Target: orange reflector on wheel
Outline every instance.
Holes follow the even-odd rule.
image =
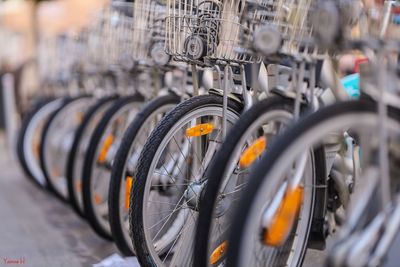
[[[82,123],[84,117],[84,113],[82,112],[77,112],[75,115],[75,123],[78,124]]]
[[[57,178],[61,176],[61,172],[59,168],[57,167],[53,167],[55,168],[52,168],[51,172],[54,177]]]
[[[263,136],[254,141],[243,153],[241,157],[239,162],[241,168],[245,168],[251,165],[265,150],[267,142],[267,139]]]
[[[99,195],[100,194],[94,193],[94,201],[96,205],[98,205],[102,203],[103,202],[103,198]]]
[[[226,253],[227,245],[227,241],[225,241],[215,249],[212,253],[209,260],[210,264],[213,265],[220,261],[224,256]]]
[[[125,209],[127,210],[129,209],[130,201],[130,195],[132,184],[133,178],[131,176],[127,176],[125,183]]]
[[[291,231],[293,227],[296,218],[300,209],[303,198],[304,191],[302,187],[298,186],[297,188],[293,190],[287,191],[270,225],[266,226],[263,239],[265,245],[272,246],[276,247],[281,245],[285,242]]]
[[[103,163],[106,159],[108,151],[113,143],[114,139],[114,136],[111,134],[107,136],[102,146],[98,157],[98,161],[99,163]]]
[[[83,181],[80,180],[76,181],[75,186],[77,192],[81,192],[82,190],[82,182]]]
[[[194,137],[206,135],[212,132],[214,128],[214,126],[213,125],[209,123],[204,123],[206,124],[199,124],[194,126],[187,129],[186,130],[186,136],[190,137]]]
[[[40,152],[40,144],[38,143],[34,143],[33,146],[33,152],[36,157],[39,158]]]

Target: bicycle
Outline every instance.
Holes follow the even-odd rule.
[[[137,257],[143,266],[163,265],[167,260],[171,265],[191,265],[193,260],[191,249],[194,243],[193,234],[197,213],[197,194],[202,186],[200,182],[205,171],[226,134],[237,120],[244,108],[253,102],[251,89],[247,87],[245,64],[259,60],[241,49],[239,33],[252,29],[240,21],[243,8],[240,4],[227,1],[201,1],[197,3],[190,1],[185,2],[169,1],[167,5],[166,30],[166,50],[175,60],[186,62],[192,66],[194,96],[183,101],[162,118],[150,135],[143,147],[136,168],[135,175],[130,191],[129,211],[131,236]],[[196,72],[197,67],[213,67],[216,89],[210,89],[207,94],[200,94]],[[157,224],[158,219],[162,222]]]
[[[315,196],[318,190],[325,190],[326,236],[334,233],[344,220],[343,212],[347,209],[352,191],[357,185],[358,178],[368,174],[368,166],[373,166],[376,151],[385,146],[380,142],[376,142],[379,133],[370,130],[380,125],[380,129],[392,138],[398,135],[399,128],[398,111],[389,107],[387,121],[380,124],[379,107],[382,103],[371,98],[365,97],[356,101],[345,100],[325,107],[302,119],[278,137],[251,173],[248,184],[233,217],[233,223],[228,242],[227,263],[231,266],[284,264],[296,266],[302,263],[307,246],[307,242],[312,225],[312,214],[318,206],[314,206],[318,200]],[[328,148],[333,145],[340,145],[339,153],[343,159],[353,159],[353,161],[337,159],[326,165],[326,186],[320,187],[316,181],[316,177],[310,170],[312,152],[319,148]],[[339,21],[336,14],[346,14],[346,12],[328,13],[333,5],[330,1],[328,10],[322,5],[317,8],[318,21],[322,28],[316,30],[327,31],[325,22]],[[343,133],[350,138],[347,143],[342,141]],[[368,95],[373,96],[365,85],[362,89]],[[359,49],[365,47],[356,42],[354,48]],[[295,250],[289,248],[299,245]],[[341,31],[332,31],[339,35]],[[335,42],[339,47],[343,43]],[[361,147],[362,153],[358,153]]]
[[[343,224],[329,251],[326,261],[326,266],[366,266],[391,265],[398,257],[393,254],[392,261],[387,263],[387,259],[391,252],[399,228],[398,211],[398,158],[399,135],[392,136],[390,131],[384,130],[389,127],[391,117],[399,118],[400,113],[398,107],[400,82],[398,70],[400,62],[393,60],[393,56],[398,56],[400,51],[398,33],[399,27],[396,21],[396,11],[399,7],[399,3],[395,1],[386,1],[383,6],[372,7],[374,12],[388,24],[388,31],[385,36],[380,35],[378,39],[360,44],[367,49],[374,49],[375,57],[370,58],[369,69],[364,69],[362,79],[367,92],[377,104],[377,115],[380,121],[379,126],[383,128],[377,132],[379,147],[373,152],[377,153],[371,156],[375,161],[366,167],[358,186],[355,190]],[[371,45],[378,40],[379,45]],[[382,77],[390,78],[391,83]]]
[[[115,238],[118,247],[126,246],[126,239],[122,238],[126,229],[120,221],[121,217],[116,214],[120,209],[119,192],[125,188],[111,182],[114,162],[125,132],[131,123],[137,122],[138,116],[143,116],[142,110],[149,106],[143,104],[139,106],[134,103],[140,96],[144,102],[160,93],[168,95],[160,98],[165,101],[157,107],[164,108],[165,103],[169,106],[179,100],[178,96],[164,89],[160,89],[159,81],[163,75],[169,68],[169,56],[161,51],[159,46],[162,39],[162,27],[161,29],[163,9],[157,2],[143,3],[138,1],[134,3],[123,3],[114,2],[111,7],[122,13],[121,21],[122,25],[120,33],[113,29],[107,29],[107,32],[112,33],[111,38],[118,36],[132,35],[131,40],[120,49],[123,58],[118,63],[124,74],[125,72],[139,94],[130,98],[125,97],[118,101],[106,112],[94,131],[85,155],[84,165],[82,171],[82,191],[84,212],[91,225],[100,235],[109,239]],[[116,186],[118,193],[117,197],[113,193]],[[126,86],[121,86],[121,91],[126,91]],[[166,111],[156,110],[162,114]],[[122,179],[121,176],[113,179]],[[114,209],[115,205],[119,208]]]
[[[236,202],[247,184],[251,170],[261,156],[268,153],[270,145],[276,137],[283,132],[299,117],[315,111],[321,106],[326,105],[333,101],[328,95],[332,94],[328,87],[323,87],[323,81],[327,79],[326,71],[322,72],[322,64],[326,57],[325,51],[312,42],[311,14],[313,10],[314,1],[291,2],[293,1],[257,2],[250,1],[248,5],[248,17],[260,24],[254,35],[254,39],[250,41],[254,51],[262,55],[268,65],[269,83],[269,93],[267,99],[261,99],[249,109],[243,113],[223,144],[206,173],[207,183],[203,191],[199,207],[199,222],[196,230],[195,259],[195,266],[211,266],[223,264],[228,246],[227,241],[231,217],[236,206]],[[318,177],[324,177],[325,169],[325,151],[321,149],[315,149],[312,160],[315,164],[313,167]],[[323,229],[316,227],[313,231],[314,247],[321,247],[320,241]],[[314,213],[315,221],[324,219],[323,214]],[[297,18],[291,21],[286,20],[286,13],[291,13],[290,17]],[[323,181],[318,181],[319,185],[324,185]],[[335,155],[336,149],[329,153]],[[324,197],[320,192],[320,198]]]

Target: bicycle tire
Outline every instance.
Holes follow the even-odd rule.
[[[83,96],[79,96],[74,98],[72,97],[65,97],[61,100],[63,101],[60,107],[55,111],[54,111],[48,119],[44,126],[41,138],[40,145],[39,153],[40,159],[40,165],[44,175],[46,181],[47,189],[54,195],[59,199],[64,202],[68,202],[67,201],[61,194],[57,192],[49,176],[46,165],[45,160],[45,141],[48,136],[50,127],[57,116],[63,109],[64,108],[68,106],[68,104],[72,102],[81,98]]]
[[[226,167],[232,156],[242,137],[255,122],[264,114],[277,110],[287,112],[293,115],[294,107],[294,101],[291,99],[278,96],[274,96],[255,103],[250,109],[243,113],[228,135],[207,171],[206,175],[207,179],[207,184],[203,192],[202,199],[200,202],[198,224],[196,230],[195,254],[194,267],[208,266],[207,262],[208,256],[208,241],[210,234],[213,211],[217,196],[222,182]]]
[[[293,125],[271,144],[268,154],[263,156],[256,166],[250,177],[248,186],[245,189],[235,213],[229,239],[229,248],[227,252],[227,266],[242,266],[239,260],[242,241],[243,243],[246,220],[250,220],[250,215],[252,203],[256,198],[257,194],[262,186],[266,179],[264,179],[273,168],[274,164],[282,160],[281,156],[290,151],[291,146],[296,144],[301,137],[316,131],[317,127],[323,123],[329,122],[334,118],[364,115],[375,115],[377,111],[377,107],[376,103],[366,100],[340,102],[329,106],[322,109],[317,112],[303,118],[297,123]],[[388,108],[388,115],[396,121],[400,121],[400,112],[392,108]],[[304,259],[307,244],[304,244],[302,249],[301,256],[296,266],[301,266]]]
[[[160,144],[173,125],[179,121],[181,117],[190,112],[201,107],[215,106],[222,107],[222,97],[218,95],[209,94],[211,95],[204,95],[191,98],[180,104],[168,114],[164,118],[157,126],[155,130],[152,132],[145,145],[140,156],[136,171],[137,177],[134,185],[131,189],[129,215],[131,235],[136,250],[136,254],[140,264],[145,267],[150,266],[156,266],[155,262],[152,258],[148,247],[147,246],[143,223],[143,209],[145,184],[152,160]],[[230,100],[228,102],[228,108],[239,115],[242,110],[243,104]]]
[[[90,142],[84,158],[84,163],[82,173],[82,195],[84,211],[85,218],[86,218],[93,229],[98,235],[108,240],[112,240],[111,232],[109,233],[101,224],[96,217],[95,208],[92,202],[92,190],[91,186],[92,182],[92,167],[95,160],[97,148],[100,142],[107,127],[114,116],[117,112],[127,105],[137,102],[143,102],[143,97],[137,94],[136,95],[121,98],[114,102],[110,108],[105,112],[103,117],[98,124],[95,129],[90,139]]]
[[[76,131],[72,146],[67,159],[67,166],[66,170],[67,186],[69,201],[74,211],[80,216],[84,219],[84,214],[78,203],[76,190],[75,190],[73,174],[75,168],[78,149],[81,143],[82,138],[87,128],[94,117],[99,111],[104,106],[112,101],[114,101],[119,97],[115,95],[114,96],[110,96],[99,99],[96,103],[89,108],[85,114],[81,124],[79,126]]]
[[[178,104],[180,101],[180,97],[174,94],[170,94],[168,95],[159,97],[148,103],[138,114],[128,127],[123,137],[122,141],[115,158],[112,170],[109,191],[109,220],[112,234],[115,243],[119,250],[126,256],[130,256],[134,255],[130,245],[126,243],[131,241],[126,240],[123,230],[123,226],[120,217],[120,194],[121,186],[124,175],[123,173],[129,156],[132,144],[141,130],[143,125],[149,117],[153,115],[158,109],[165,105]]]
[[[25,115],[22,121],[21,127],[18,134],[17,142],[16,147],[17,157],[20,165],[26,177],[32,182],[36,185],[42,189],[44,185],[39,182],[39,178],[35,177],[32,171],[29,167],[25,156],[24,145],[27,132],[33,119],[41,109],[54,100],[54,98],[49,97],[47,98],[43,98],[39,100],[33,106]]]

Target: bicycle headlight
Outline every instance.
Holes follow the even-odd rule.
[[[197,35],[190,35],[185,41],[185,47],[188,58],[189,57],[192,59],[198,60],[205,56],[207,51],[206,50],[206,44],[202,37],[201,37]]]
[[[279,50],[282,44],[282,38],[280,33],[275,27],[269,26],[263,26],[259,28],[254,32],[254,47],[256,50],[264,55],[269,55],[276,54]]]
[[[161,43],[158,43],[154,44],[151,50],[150,54],[156,65],[160,66],[164,66],[168,64],[171,58],[170,55],[167,54],[164,49],[164,45]]]
[[[312,19],[313,25],[313,32],[319,43],[323,46],[331,46],[335,40],[339,33],[340,29],[339,18],[340,18],[337,6],[331,1],[322,1],[318,6],[315,11]]]
[[[135,63],[131,55],[124,53],[121,57],[119,61],[119,62],[123,69],[128,70],[132,69],[135,65]]]

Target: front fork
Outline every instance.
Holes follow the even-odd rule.
[[[316,192],[314,212],[310,238],[308,246],[311,248],[321,250],[325,249],[325,240],[328,235],[335,231],[336,226],[339,221],[344,210],[342,207],[340,209],[328,210],[328,202],[332,200],[333,196],[331,193],[334,188],[340,204],[344,207],[348,207],[348,202],[354,186],[359,176],[360,168],[360,149],[358,145],[354,143],[354,139],[345,132],[342,137],[332,134],[333,140],[326,142],[323,146],[323,150],[326,174],[324,177],[317,177],[316,184]],[[343,139],[346,149],[342,149],[343,143]],[[330,185],[329,181],[333,182]]]

